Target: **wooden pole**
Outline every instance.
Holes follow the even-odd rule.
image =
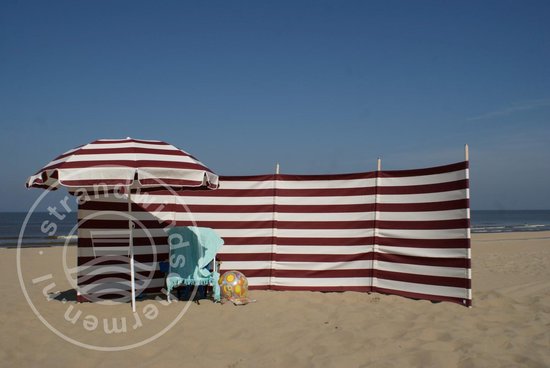
[[[468,241],[471,242],[471,215],[470,206],[468,205],[466,212],[467,222],[468,220],[467,237]],[[467,165],[465,177],[469,182],[469,147],[466,143],[464,147],[465,160],[468,164]],[[469,204],[470,200],[470,194],[469,183],[466,192],[466,197]],[[470,267],[467,271],[467,276],[469,280],[472,280],[472,272]],[[468,300],[472,300],[472,288],[471,285],[467,296]],[[471,260],[472,255],[471,251],[471,247],[468,247],[467,254],[468,259]],[[466,299],[462,302],[466,303]],[[473,307],[470,304],[469,308]]]
[[[132,310],[135,314],[136,308],[135,302],[136,298],[135,291],[135,277],[134,260],[133,237],[133,223],[132,219],[131,194],[131,188],[132,187],[128,186],[128,212],[129,218],[128,222],[129,232],[130,233],[129,238],[130,263],[131,291],[131,302]]]

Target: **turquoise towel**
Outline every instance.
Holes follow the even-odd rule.
[[[209,228],[189,226],[190,227],[175,227],[169,230],[170,258],[170,269],[167,278],[167,288],[169,293],[176,287],[182,285],[205,285],[212,284],[214,297],[216,301],[220,301],[220,291],[218,283],[219,273],[210,271],[208,266],[213,262],[218,251],[224,242],[213,230]]]

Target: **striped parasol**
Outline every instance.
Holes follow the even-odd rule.
[[[218,176],[190,154],[167,143],[160,141],[127,138],[125,139],[101,139],[68,151],[53,160],[28,179],[26,186],[31,187],[49,189],[57,189],[60,185],[71,188],[82,187],[90,187],[96,185],[144,187],[168,186],[175,187],[207,187],[214,190],[218,185]]]
[[[128,214],[131,219],[132,205],[131,188],[143,188],[170,187],[174,188],[191,187],[214,189],[218,188],[218,176],[190,154],[162,141],[125,138],[127,139],[101,139],[68,151],[53,160],[26,181],[26,186],[51,190],[56,190],[60,185],[71,189],[93,187],[127,187]],[[132,308],[135,313],[135,280],[133,238],[134,221],[128,219],[131,286]]]

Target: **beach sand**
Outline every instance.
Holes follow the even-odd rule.
[[[352,292],[339,293],[251,291],[251,296],[258,302],[244,306],[220,305],[204,300],[200,304],[181,302],[166,305],[155,299],[139,300],[137,317],[131,313],[129,304],[105,305],[74,302],[70,284],[63,276],[62,247],[26,249],[22,251],[22,270],[29,297],[44,320],[57,329],[81,344],[114,347],[138,343],[157,333],[161,336],[135,349],[120,351],[89,350],[66,341],[51,331],[32,311],[21,289],[17,274],[16,249],[0,249],[1,272],[0,287],[2,294],[0,321],[2,333],[0,344],[0,366],[9,367],[246,367],[550,367],[550,232],[531,233],[475,234],[472,242],[473,282],[473,308],[468,308],[452,303],[434,303],[393,296]],[[116,318],[128,317],[127,332],[107,334],[103,328]],[[66,255],[67,263],[74,268],[76,248],[71,247]],[[186,307],[185,313],[170,330],[162,332]],[[46,296],[56,291],[64,292],[48,302]]]

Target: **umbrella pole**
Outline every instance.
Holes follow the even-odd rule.
[[[135,299],[136,298],[135,293],[135,281],[134,260],[133,237],[133,223],[132,219],[131,196],[131,190],[129,185],[128,188],[128,210],[129,218],[128,223],[130,236],[129,237],[130,264],[131,290],[131,302],[132,310],[135,314],[136,310]]]

